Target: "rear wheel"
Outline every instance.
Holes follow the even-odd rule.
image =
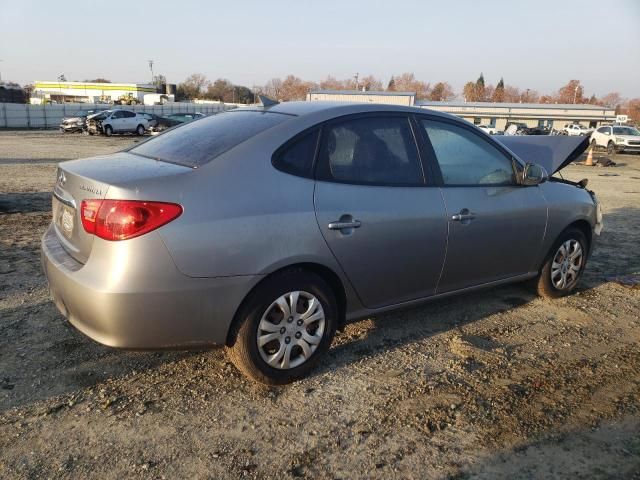
[[[597,147],[597,143],[595,139],[592,139],[590,143],[592,149],[595,150]]]
[[[112,136],[113,132],[112,126],[108,125],[104,127],[104,131],[105,135],[109,137]]]
[[[538,276],[535,280],[537,293],[542,297],[551,298],[557,298],[568,294],[575,289],[583,273],[586,263],[588,248],[588,242],[583,232],[576,228],[571,227],[563,232],[553,246]]]
[[[251,294],[240,309],[231,336],[228,352],[230,359],[241,372],[256,381],[270,385],[286,384],[303,377],[314,367],[329,348],[336,330],[338,314],[334,293],[322,278],[313,273],[301,271],[289,271],[273,277]]]

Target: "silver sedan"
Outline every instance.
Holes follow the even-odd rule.
[[[121,153],[60,163],[53,195],[53,221],[42,240],[43,265],[56,306],[76,328],[98,342],[115,347],[142,349],[225,345],[235,365],[250,378],[269,384],[283,384],[306,375],[329,348],[336,329],[348,321],[481,287],[531,279],[539,293],[550,298],[565,295],[576,287],[601,224],[595,195],[579,184],[550,176],[582,151],[581,139],[564,138],[549,146],[523,137],[500,140],[455,117],[423,109],[380,105],[295,102],[233,111],[187,123]]]

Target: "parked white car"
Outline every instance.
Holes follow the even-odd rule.
[[[110,136],[115,133],[136,133],[142,136],[149,127],[149,122],[143,113],[136,113],[132,111],[117,109],[101,120],[101,130],[106,136]]]
[[[491,135],[496,135],[498,132],[497,128],[489,125],[478,125],[478,128],[480,128],[484,130],[487,133]]]
[[[593,147],[602,147],[606,148],[608,153],[627,151],[640,151],[640,131],[634,127],[628,126],[608,126],[600,127],[591,134],[590,142]]]
[[[586,136],[591,134],[592,130],[591,129],[579,124],[570,124],[565,126],[563,130],[567,135],[572,136]]]

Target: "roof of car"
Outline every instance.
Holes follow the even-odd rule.
[[[283,114],[301,116],[312,114],[325,111],[331,111],[337,114],[383,111],[392,112],[401,112],[428,113],[445,117],[452,117],[449,114],[429,109],[386,104],[365,103],[353,102],[308,101],[299,101],[295,102],[282,102],[275,105],[266,107],[256,106],[243,107],[231,111],[265,111]]]

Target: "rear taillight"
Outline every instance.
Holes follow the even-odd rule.
[[[127,200],[110,200],[88,199],[81,202],[81,218],[83,226],[86,232],[107,240],[113,241],[129,239],[142,235],[160,227],[177,218],[183,211],[181,206],[173,203]]]

